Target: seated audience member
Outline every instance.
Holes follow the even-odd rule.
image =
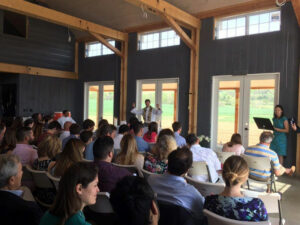
[[[127,170],[113,165],[111,162],[113,157],[113,148],[114,144],[112,138],[108,136],[103,136],[105,137],[101,137],[96,140],[93,146],[94,161],[95,163],[98,167],[99,171],[98,173],[98,177],[101,182],[98,184],[101,191],[102,192],[109,192],[115,187],[116,183],[124,177],[130,175],[131,175]]]
[[[94,130],[95,125],[94,121],[90,119],[87,119],[83,121],[82,127],[84,131],[89,131],[93,132]]]
[[[168,155],[173,151],[177,149],[176,141],[175,140],[172,136],[168,135],[164,135],[159,138],[152,151],[153,154],[149,153],[148,152],[145,158],[144,166],[144,170],[145,169],[150,172],[155,173],[162,174],[166,172],[168,165]]]
[[[44,122],[43,121],[43,118],[41,113],[35,113],[32,115],[32,119],[33,119],[35,124],[40,123]]]
[[[6,127],[4,123],[0,123],[0,144],[1,146],[4,138],[4,136],[6,132]]]
[[[146,142],[151,143],[155,143],[156,141],[158,130],[158,124],[156,122],[152,122],[148,124],[148,131],[144,134],[143,138]]]
[[[233,152],[237,155],[245,154],[244,153],[245,150],[242,144],[241,135],[237,133],[236,133],[232,135],[230,142],[227,143],[223,145],[222,151],[225,152]]]
[[[59,137],[61,141],[61,142],[66,138],[70,136],[70,126],[73,124],[69,121],[68,121],[64,123],[64,128],[61,133]]]
[[[159,216],[159,212],[157,204],[155,200],[155,194],[147,182],[143,178],[132,176],[127,176],[117,183],[116,187],[112,191],[110,197],[110,201],[112,205],[113,209],[117,216],[119,221],[119,225],[158,225]]]
[[[128,125],[130,129],[129,133],[133,135],[134,135],[134,128],[133,130],[134,124],[135,124],[140,122],[137,117],[133,116],[132,116],[129,118]]]
[[[18,130],[18,129],[23,127],[23,117],[17,116],[14,120],[11,126],[12,129]]]
[[[127,134],[122,138],[121,143],[121,150],[117,156],[116,157],[116,162],[117,164],[126,165],[135,165],[138,169],[142,169],[144,164],[144,156],[138,152],[137,147],[137,145],[134,137],[130,134]]]
[[[48,129],[48,125],[53,121],[54,121],[54,114],[49,114],[51,115],[46,115],[43,117],[44,123],[45,121],[44,125],[44,129]]]
[[[37,154],[38,152],[38,159],[35,160],[33,164],[33,169],[37,170],[46,171],[48,170],[48,167],[50,163],[54,160],[57,155],[61,150],[62,146],[60,141],[58,137],[54,136],[49,136],[45,139],[39,144]]]
[[[191,167],[193,162],[193,156],[191,151],[186,147],[182,147],[184,148],[179,148],[171,153],[168,157],[168,172],[162,175],[149,175],[148,182],[156,194],[157,192],[157,200],[180,206],[190,211],[194,219],[200,223],[202,219],[202,212],[203,208],[204,200],[203,196],[196,190],[194,186],[188,184],[184,178],[184,176],[188,171]]]
[[[211,178],[213,183],[217,182],[218,180],[218,173],[221,169],[221,164],[215,152],[212,150],[208,148],[201,147],[199,143],[199,140],[195,134],[189,134],[186,139],[188,145],[193,154],[193,161],[202,161],[206,162],[210,171]],[[208,176],[206,175],[194,176],[190,174],[192,177],[196,179],[205,182],[209,181],[208,180]]]
[[[174,122],[172,125],[172,126],[174,133],[176,142],[178,147],[182,147],[186,145],[186,141],[185,138],[180,135],[180,134],[182,130],[182,126],[180,122]]]
[[[84,146],[88,146],[92,141],[93,136],[93,132],[91,131],[82,131],[80,134],[80,140],[86,145]]]
[[[140,122],[138,122],[133,125],[133,129],[135,137],[136,143],[137,143],[138,151],[143,153],[149,151],[150,149],[150,147],[148,143],[142,138],[143,134],[143,124]]]
[[[33,134],[35,138],[33,143],[36,144],[37,144],[40,138],[43,133],[44,129],[44,124],[40,123],[36,123],[36,125],[35,123],[32,129],[33,130]]]
[[[62,142],[62,148],[64,148],[64,147],[69,140],[72,139],[79,139],[80,135],[81,128],[80,127],[78,124],[75,123],[71,125],[69,131],[70,129],[70,136],[66,137]]]
[[[55,121],[51,122],[48,126],[48,129],[38,138],[37,145],[44,139],[48,136],[51,135],[58,135],[60,132],[62,127],[61,126],[57,121]]]
[[[27,164],[32,165],[34,161],[34,160],[38,158],[37,151],[38,150],[33,149],[33,147],[29,144],[34,140],[33,131],[30,129],[32,128],[24,127],[17,130],[16,135],[17,143],[15,148],[12,153],[12,154],[17,155],[20,159],[23,166]]]
[[[114,149],[120,149],[120,143],[124,135],[127,135],[125,134],[129,133],[130,127],[129,129],[128,125],[124,124],[120,126],[119,129],[118,135],[114,138]]]
[[[273,164],[273,166],[274,172],[276,176],[280,176],[284,174],[285,173],[292,176],[295,171],[295,165],[290,168],[286,168],[282,166],[279,162],[278,156],[276,152],[275,152],[269,148],[270,144],[271,143],[273,138],[273,134],[270,132],[266,132],[266,131],[261,133],[260,138],[260,143],[254,146],[251,146],[247,148],[244,154],[246,155],[260,157],[269,157]],[[254,170],[256,169],[248,168],[250,169],[250,173],[249,177],[258,180],[265,181],[269,179],[271,174],[271,171],[263,171],[265,172]]]
[[[249,173],[249,169],[246,162],[242,157],[238,156],[230,156],[225,162],[223,167],[222,176],[224,181],[226,185],[224,190],[220,195],[215,195],[207,196],[205,200],[204,208],[217,214],[221,216],[226,217],[232,219],[243,221],[264,221],[268,220],[268,215],[264,204],[261,200],[257,198],[245,197],[241,192],[241,185],[247,181]]]
[[[163,135],[168,135],[173,137],[174,139],[175,137],[174,133],[171,129],[167,128],[166,129],[162,129],[159,133],[157,139],[157,143],[159,141],[160,137],[165,136]]]
[[[28,127],[33,128],[34,123],[33,119],[30,118],[24,121],[24,127]]]
[[[1,224],[10,225],[38,225],[42,216],[42,212],[36,203],[32,201],[27,201],[23,199],[24,191],[20,190],[23,171],[22,170],[22,165],[18,157],[13,155],[1,155],[0,159],[0,214]]]
[[[52,161],[49,165],[48,167],[48,171],[53,175],[57,177],[61,177],[68,168],[75,163],[83,160],[83,154],[85,146],[83,142],[81,140],[77,139],[72,139],[67,142],[67,143],[61,154],[58,156],[56,161]]]
[[[70,116],[70,111],[68,110],[63,110],[63,114],[62,117],[61,117],[56,121],[62,126],[60,127],[64,127],[64,123],[68,121],[69,121],[73,124],[74,123],[75,125],[76,121]]]
[[[97,169],[93,163],[85,162],[79,162],[74,164],[66,170],[59,183],[59,187],[57,195],[55,199],[54,203],[41,219],[40,225],[52,225],[56,224],[75,225],[92,225],[85,221],[84,215],[82,211],[85,206],[95,204],[99,190],[98,185],[97,187],[98,182]]]
[[[11,128],[7,128],[2,141],[0,149],[0,154],[11,154],[13,150],[16,146],[17,141],[16,138],[16,132],[15,130]]]

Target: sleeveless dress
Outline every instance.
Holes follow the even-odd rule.
[[[278,155],[279,156],[286,156],[287,148],[287,137],[286,133],[275,131],[274,132],[274,138],[272,142],[271,141],[270,149],[274,150]],[[284,129],[284,121],[285,121],[288,119],[284,116],[280,118],[273,118],[273,125],[275,128]]]

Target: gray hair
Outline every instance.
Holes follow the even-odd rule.
[[[260,138],[260,143],[268,143],[268,144],[272,142],[273,138],[273,134],[272,133],[268,131],[265,131],[261,133]]]
[[[18,156],[12,155],[1,155],[0,158],[0,188],[7,186],[9,178],[13,176],[16,176],[18,172],[18,163],[20,163]]]

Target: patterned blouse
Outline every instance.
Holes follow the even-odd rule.
[[[146,170],[153,173],[162,174],[166,172],[167,170],[168,164],[164,161],[166,160],[159,160],[153,155],[149,153],[148,152],[145,158],[144,167],[145,171]]]
[[[232,219],[243,221],[268,221],[268,215],[265,207],[263,201],[257,198],[245,197],[229,197],[218,195],[212,195],[206,197],[205,201],[204,208],[217,214],[221,216],[226,217]]]
[[[40,160],[36,159],[33,164],[33,169],[43,171],[47,171],[48,169],[48,165],[49,167],[50,162],[54,161],[50,159],[46,160],[38,161]]]

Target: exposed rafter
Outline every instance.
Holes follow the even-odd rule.
[[[104,45],[116,54],[121,57],[123,57],[123,55],[120,50],[116,48],[108,42],[105,38],[98,34],[90,32],[91,35],[95,38],[101,43]]]
[[[291,0],[292,2],[292,3],[294,10],[296,16],[298,21],[298,25],[300,26],[300,0]]]
[[[22,0],[0,0],[0,8],[29,16],[35,18],[43,20],[78,30],[91,32],[111,38],[117,40],[124,41],[128,41],[128,34],[94,23],[60,12]]]

